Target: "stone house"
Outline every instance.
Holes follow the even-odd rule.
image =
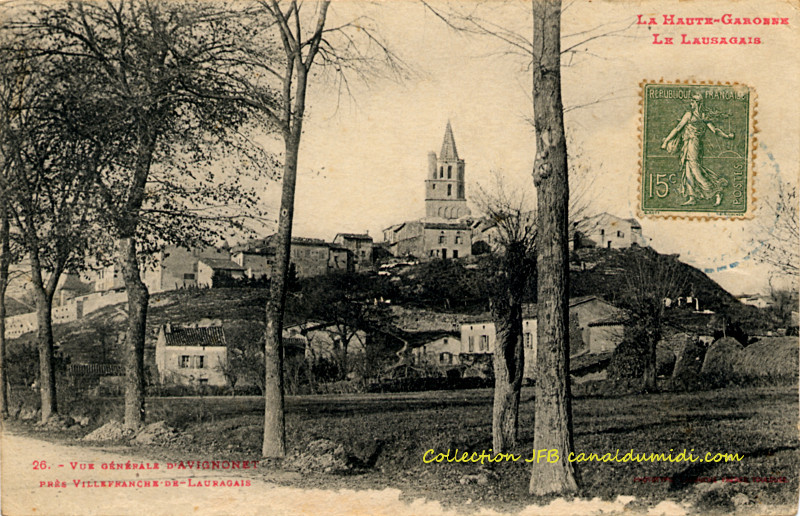
[[[159,329],[155,352],[155,361],[160,384],[167,384],[197,386],[226,386],[228,381],[222,371],[227,365],[227,347],[222,324],[194,325],[179,326],[167,323]]]
[[[203,258],[198,261],[197,268],[197,286],[203,288],[211,288],[215,286],[214,284],[215,278],[217,281],[225,279],[239,280],[245,278],[245,269],[236,263],[228,259]]]
[[[348,263],[348,270],[355,272],[361,272],[373,270],[373,238],[367,234],[338,233],[334,238],[333,243],[346,249],[350,260]]]
[[[229,250],[224,248],[206,247],[200,247],[187,250],[177,246],[168,246],[152,256],[152,264],[143,269],[142,279],[147,286],[150,293],[155,293],[200,286],[200,270],[199,261],[220,260],[227,261],[229,257]]]
[[[624,219],[608,213],[602,213],[593,217],[588,218],[578,223],[575,230],[580,232],[580,242],[582,246],[589,246],[616,249],[630,248],[634,244],[645,248],[648,244],[647,239],[643,236],[641,224],[634,218]],[[570,245],[574,247],[575,238],[570,239]]]
[[[151,294],[185,288],[198,287],[198,262],[202,259],[229,259],[229,250],[224,248],[206,247],[200,247],[188,249],[178,246],[170,245],[152,254],[141,269],[142,280]],[[124,289],[125,287],[121,272],[117,264],[112,264],[86,274],[94,283],[94,292],[104,292]]]

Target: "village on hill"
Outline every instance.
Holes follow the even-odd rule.
[[[291,392],[358,391],[484,385],[491,381],[496,332],[488,295],[494,257],[502,247],[501,225],[467,207],[465,160],[459,157],[452,125],[447,123],[440,153],[430,152],[424,185],[425,217],[390,225],[377,242],[370,234],[337,233],[332,241],[294,236],[291,247],[291,270],[297,302],[289,304],[289,321],[283,332],[287,353],[306,364],[306,375],[290,385]],[[256,333],[264,299],[257,293],[267,287],[276,261],[274,235],[220,247],[164,247],[141,272],[151,297],[146,360],[154,390],[175,387],[199,391],[209,388],[255,392],[262,369],[241,357],[258,355],[258,349],[244,349],[236,336],[247,329]],[[573,223],[570,236],[571,267],[570,336],[573,377],[576,381],[602,381],[631,320],[629,297],[636,296],[628,279],[634,256],[644,255],[656,269],[662,263],[677,262],[677,258],[653,252],[638,220],[601,212]],[[680,263],[684,290],[662,300],[670,322],[658,347],[659,375],[663,380],[701,374],[705,349],[730,331],[743,345],[796,332],[796,312],[781,320],[769,301],[737,300],[698,270]],[[123,369],[120,347],[126,293],[119,268],[114,264],[78,275],[64,275],[53,308],[59,354],[68,375],[106,393],[121,389]],[[535,383],[536,335],[535,299],[530,296],[523,311],[524,381]],[[36,312],[22,313],[22,303],[6,319],[6,335],[21,342],[32,339],[37,327]],[[318,295],[320,287],[329,289],[325,297],[302,307],[304,297]],[[237,311],[228,311],[228,305],[247,291]],[[415,387],[407,378],[429,379]],[[319,376],[311,372],[327,368],[328,372]],[[693,363],[691,374],[681,369]],[[173,318],[171,308],[182,307]]]

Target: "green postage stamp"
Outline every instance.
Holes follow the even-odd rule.
[[[700,217],[745,217],[752,212],[753,163],[755,96],[751,88],[740,84],[692,84],[643,82],[642,87],[642,102],[640,198],[640,208],[644,215],[693,218]]]

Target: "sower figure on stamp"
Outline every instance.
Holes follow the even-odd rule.
[[[721,177],[715,172],[702,165],[703,151],[703,138],[706,127],[711,131],[727,139],[735,138],[733,132],[728,134],[715,126],[708,118],[702,107],[702,95],[697,93],[691,96],[691,105],[678,124],[663,141],[661,147],[671,153],[677,149],[678,141],[682,140],[681,155],[681,194],[688,198],[682,205],[694,205],[697,199],[715,199],[714,206],[720,205],[722,198],[722,188],[728,184],[727,179]]]

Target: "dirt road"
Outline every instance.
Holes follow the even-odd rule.
[[[1,437],[2,448],[1,487],[3,515],[157,515],[258,514],[262,515],[385,514],[413,515],[442,513],[439,503],[420,501],[410,504],[399,501],[399,490],[338,491],[312,490],[279,486],[255,479],[231,469],[219,470],[178,469],[176,462],[170,470],[167,463],[159,462],[159,469],[152,469],[157,462],[135,459],[131,462],[150,469],[102,469],[103,464],[127,464],[132,458],[121,453],[112,453],[81,447],[51,443],[5,433]],[[220,463],[217,467],[233,466]]]
[[[36,515],[164,515],[168,516],[193,515],[346,515],[448,516],[469,513],[485,516],[503,516],[494,510],[478,507],[466,499],[460,506],[444,508],[437,502],[419,499],[408,502],[399,500],[401,493],[398,489],[368,490],[338,490],[304,489],[274,485],[232,468],[232,464],[219,463],[216,470],[179,468],[178,464],[132,457],[123,450],[117,452],[101,451],[90,448],[51,443],[4,432],[0,436],[0,490],[3,516]],[[529,505],[518,514],[529,516],[564,514],[620,514],[633,497],[619,497],[616,501],[556,499],[545,506]],[[686,507],[670,502],[663,502],[647,511],[649,515],[686,515]],[[127,464],[139,466],[128,470]],[[197,465],[184,462],[184,467]]]

